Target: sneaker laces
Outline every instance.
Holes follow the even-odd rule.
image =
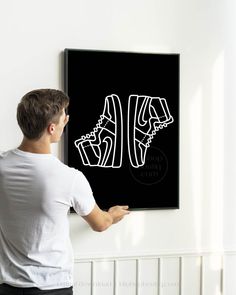
[[[103,121],[104,117],[104,115],[100,115],[100,118],[96,124],[96,125],[91,132],[90,132],[85,135],[83,135],[82,134],[81,139],[83,139],[83,140],[87,138],[88,139],[92,136],[94,136],[96,132],[97,132],[100,127],[101,129],[101,125]]]
[[[151,134],[146,134],[141,141],[141,143],[142,143],[147,146],[148,147],[150,147],[150,143],[151,143],[153,138],[156,134],[157,130],[158,132],[160,128],[161,130],[163,127],[167,127],[167,125],[164,121],[164,123],[161,123],[157,126],[154,125],[154,129]],[[145,144],[143,142],[148,135],[147,143]]]
[[[87,133],[86,135],[82,135],[81,139],[83,139],[83,140],[87,138],[88,140],[91,136],[95,136],[95,134],[98,130],[98,129],[102,128],[101,125],[103,123],[103,119],[106,117],[104,115],[100,115],[100,118],[96,124],[96,125],[91,132]],[[109,122],[108,118],[107,121],[104,125],[103,127],[104,129]]]

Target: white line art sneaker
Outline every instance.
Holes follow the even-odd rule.
[[[98,122],[91,132],[83,136],[79,139],[74,142],[79,152],[84,165],[91,166],[95,166],[109,168],[117,168],[121,167],[123,152],[123,119],[121,105],[120,100],[118,96],[113,94],[106,97],[103,112]]]
[[[174,121],[173,117],[171,116],[165,99],[158,97],[153,97],[141,95],[129,95],[128,107],[127,130],[129,158],[132,166],[137,168],[145,164],[146,153],[149,146],[156,132]]]

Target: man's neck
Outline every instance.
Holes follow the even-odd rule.
[[[26,152],[42,154],[50,154],[51,152],[50,146],[50,142],[48,142],[45,138],[41,138],[38,140],[30,140],[24,137],[21,144],[18,148],[19,149]]]

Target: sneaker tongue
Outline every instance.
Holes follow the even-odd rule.
[[[152,118],[154,118],[159,122],[163,122],[167,120],[168,118],[166,117],[165,110],[164,112],[163,106],[159,98],[153,98],[151,103],[150,106],[150,111]]]
[[[103,112],[103,116],[109,119],[110,120],[115,117],[115,115],[113,107],[111,107],[112,105],[112,98],[113,97],[109,96],[107,98],[106,96]]]
[[[103,116],[105,116],[109,118],[110,118],[109,108],[108,99],[106,98],[103,111]]]

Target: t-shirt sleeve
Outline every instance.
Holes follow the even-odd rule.
[[[95,201],[92,190],[88,181],[82,172],[78,171],[76,171],[76,175],[73,184],[71,195],[71,202],[72,206],[78,215],[83,216],[85,216],[89,214],[93,209],[95,205]]]

